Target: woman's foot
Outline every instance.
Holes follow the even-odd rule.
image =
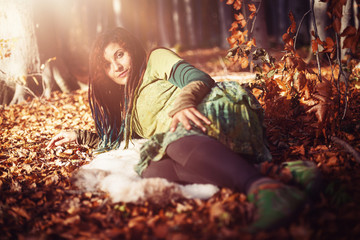
[[[264,178],[253,183],[247,195],[248,196],[248,200],[254,204],[256,208],[255,220],[246,230],[250,232],[255,232],[263,230],[269,230],[287,223],[301,208],[304,204],[306,198],[304,193],[300,190],[294,187],[289,186],[275,180]]]
[[[279,165],[275,165],[274,163],[266,162],[259,164],[260,170],[264,175],[283,182],[287,184],[292,184],[297,186],[301,189],[305,191],[309,196],[313,197],[320,192],[321,188],[323,182],[321,173],[317,167],[313,162],[309,161],[298,160],[294,161],[285,162]]]

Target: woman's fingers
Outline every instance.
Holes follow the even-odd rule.
[[[65,144],[70,142],[69,139],[65,138],[62,139],[55,142],[55,146],[61,146]]]
[[[186,129],[190,131],[191,127],[190,121],[191,121],[197,126],[202,129],[202,131],[206,132],[206,129],[203,123],[207,124],[207,125],[211,124],[211,121],[202,114],[195,108],[194,107],[190,107],[182,110],[177,113],[173,116],[173,120],[171,126],[171,131],[175,131],[176,127],[179,122],[181,122]]]
[[[59,136],[61,135],[59,134],[54,137],[52,139],[48,144],[46,147],[48,149],[54,148],[56,146],[56,142],[63,138],[64,137]]]
[[[54,147],[63,145],[67,143],[74,142],[76,141],[77,136],[75,132],[73,131],[65,131],[58,134],[50,141],[46,147],[48,149],[54,148]]]
[[[174,132],[175,131],[177,126],[179,122],[179,120],[178,119],[174,117],[171,124],[170,129],[171,132]]]
[[[211,124],[211,121],[200,112],[196,109],[194,107],[194,114],[206,124],[209,125]]]

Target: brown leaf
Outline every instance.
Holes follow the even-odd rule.
[[[147,219],[143,216],[139,216],[135,217],[131,219],[130,220],[128,224],[129,229],[130,228],[133,228],[140,232],[144,230],[146,226],[146,221]]]
[[[324,121],[325,119],[326,114],[328,110],[328,106],[329,105],[320,103],[310,108],[307,112],[309,113],[313,113],[315,114],[317,118],[320,123]]]
[[[341,27],[341,23],[339,18],[335,18],[332,25],[335,31],[335,32],[339,34],[340,32]]]
[[[341,34],[340,36],[343,37],[349,35],[355,35],[357,31],[355,27],[353,26],[347,26]]]
[[[26,220],[30,220],[31,218],[30,216],[25,209],[18,207],[12,207],[11,210],[13,212],[17,215],[18,215],[25,218]]]
[[[156,238],[160,239],[164,239],[168,234],[169,230],[169,226],[165,223],[161,222],[162,223],[154,224],[156,225],[152,227],[152,231],[153,231]]]
[[[324,52],[330,52],[334,51],[334,46],[335,44],[332,38],[328,37],[327,37],[325,41],[326,45],[325,43],[324,50]]]
[[[356,38],[355,36],[347,36],[344,41],[343,44],[342,48],[344,49],[348,48],[352,49],[354,47],[352,46],[358,44],[355,42]]]
[[[80,216],[78,215],[77,215],[70,217],[66,218],[63,222],[64,225],[68,225],[75,224],[80,222]]]
[[[294,146],[292,152],[292,154],[299,154],[304,156],[305,154],[305,150],[304,145],[299,145],[301,146]]]

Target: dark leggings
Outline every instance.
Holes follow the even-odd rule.
[[[218,141],[207,136],[187,136],[171,143],[166,150],[167,156],[163,159],[159,161],[152,161],[142,174],[143,178],[158,177],[164,178],[170,181],[186,184],[187,183],[200,183],[204,184],[208,183],[216,185],[220,187],[226,187],[237,191],[246,193],[253,182],[263,177],[258,170],[243,157],[235,153],[227,147]]]

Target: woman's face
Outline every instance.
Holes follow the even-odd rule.
[[[131,58],[128,51],[127,51],[123,48],[117,43],[109,43],[106,47],[104,51],[104,57],[107,62],[105,66],[105,71],[108,77],[114,81],[116,83],[120,85],[125,85],[128,80],[130,72],[131,66]]]

